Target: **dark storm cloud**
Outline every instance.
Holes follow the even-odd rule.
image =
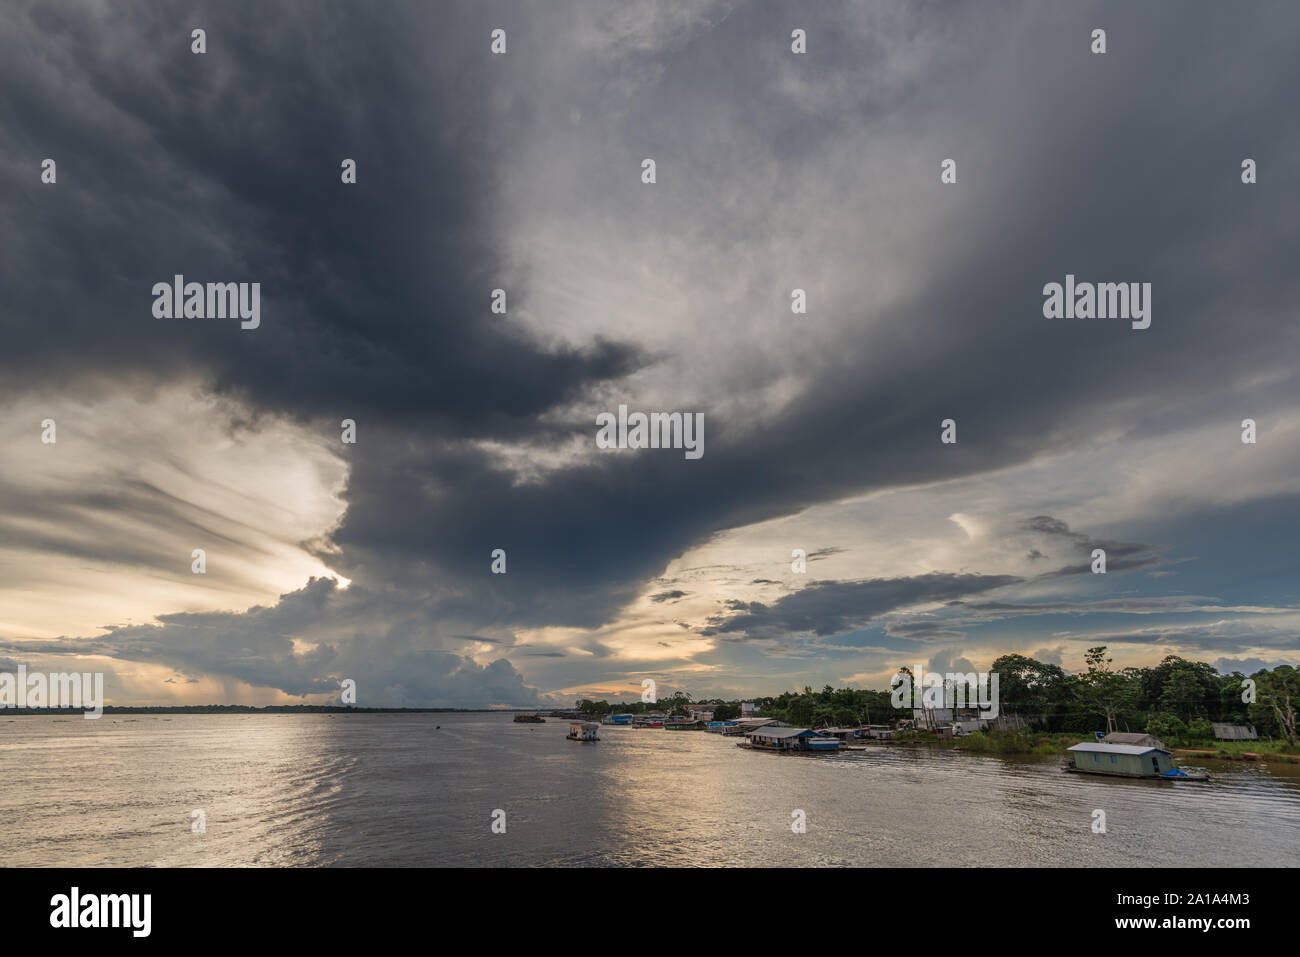
[[[1091,13],[1064,7],[1003,7],[1019,28],[1008,34],[985,12],[947,6],[919,14],[920,29],[966,38],[951,60],[892,105],[898,122],[931,136],[942,125],[970,171],[950,195],[935,187],[921,207],[928,215],[955,196],[943,235],[934,237],[926,280],[906,302],[847,331],[819,368],[818,386],[764,420],[761,442],[741,423],[709,417],[709,450],[697,463],[648,453],[552,474],[544,484],[520,490],[465,461],[461,495],[426,496],[412,479],[443,464],[431,452],[373,498],[360,495],[339,540],[373,552],[395,543],[383,515],[417,516],[408,531],[438,528],[439,571],[450,574],[482,553],[485,542],[507,544],[525,575],[493,604],[532,623],[598,624],[685,548],[723,529],[752,523],[865,489],[932,481],[1008,465],[1041,452],[1077,448],[1116,423],[1115,407],[1128,400],[1133,428],[1141,429],[1141,401],[1163,408],[1200,393],[1206,383],[1280,367],[1279,345],[1295,336],[1289,316],[1295,294],[1297,191],[1250,192],[1237,178],[1243,150],[1269,156],[1280,177],[1294,176],[1298,142],[1288,115],[1300,68],[1283,43],[1264,43],[1263,25],[1209,4],[1175,18],[1155,9],[1107,8],[1114,51],[1103,59],[1087,52]],[[638,98],[624,128],[640,128],[643,142],[670,141],[689,101],[722,132],[772,112],[770,62],[755,53],[782,23],[764,7],[744,7],[703,40],[666,55],[662,82]],[[1041,286],[1067,274],[1154,282],[1154,322],[1146,333],[1097,322],[1043,320]],[[881,109],[862,93],[806,126],[811,150]],[[1198,49],[1243,65],[1240,90],[1227,91],[1210,72],[1178,68]],[[901,183],[937,180],[937,157],[898,155],[892,164]],[[733,164],[720,160],[689,185],[701,202],[745,161],[738,151]],[[826,52],[807,69],[852,72],[851,60]],[[960,423],[956,447],[938,443],[939,421],[951,415]],[[834,7],[813,26],[833,35]],[[1225,321],[1222,305],[1230,297],[1238,320]],[[1294,21],[1300,13],[1278,8],[1277,16]]]
[[[1160,565],[1163,560],[1157,546],[1095,538],[1082,533],[1072,531],[1066,523],[1051,516],[1041,515],[1030,518],[1024,524],[1024,528],[1028,531],[1069,542],[1081,557],[1080,563],[1063,566],[1051,572],[1043,573],[1042,578],[1062,577],[1091,571],[1093,549],[1103,549],[1106,554],[1106,567],[1108,572],[1119,572]],[[1035,558],[1045,557],[1035,549],[1028,557]]]
[[[1052,536],[1058,536],[1071,539],[1081,544],[1086,544],[1087,540],[1086,536],[1071,531],[1067,523],[1048,515],[1039,515],[1026,520],[1024,527],[1029,530],[1037,533]]]
[[[6,237],[6,348],[0,356],[6,394],[47,388],[52,377],[83,376],[114,389],[199,374],[262,411],[436,425],[440,435],[512,434],[554,403],[580,393],[586,384],[634,368],[634,350],[599,341],[581,350],[543,350],[488,312],[490,290],[502,282],[487,223],[500,142],[491,135],[493,112],[480,50],[465,44],[462,31],[481,31],[476,17],[414,5],[382,15],[345,5],[162,5],[116,10],[102,18],[81,4],[9,9],[3,34],[0,75],[11,94],[0,103],[7,169],[36,171],[46,155],[60,163],[57,186],[21,175],[3,195],[5,218],[22,224]],[[231,324],[154,319],[151,286],[179,273],[194,281],[261,281],[264,324],[252,333]],[[208,54],[190,53],[189,26],[200,23],[208,30]],[[340,184],[340,161],[346,156],[358,162],[358,185]]]
[[[808,553],[807,558],[808,561],[816,561],[849,551],[848,549],[834,546],[816,550]]]
[[[343,679],[355,680],[358,705],[421,706],[435,701],[458,707],[536,703],[537,692],[504,657],[482,666],[470,658],[430,647],[442,637],[429,623],[432,609],[359,586],[343,591],[331,580],[312,579],[303,589],[283,596],[273,607],[258,606],[241,613],[184,613],[160,615],[158,625],[116,627],[94,639],[15,642],[2,646],[6,652],[28,655],[78,653],[165,665],[183,673],[220,675],[294,695],[339,694]],[[311,634],[313,647],[295,647],[296,637]]]
[[[1021,582],[1020,578],[1002,575],[994,576],[947,574],[932,574],[908,578],[834,582],[816,582],[771,603],[733,601],[728,603],[732,614],[715,616],[700,633],[707,636],[742,633],[751,638],[778,638],[797,632],[826,636],[859,628],[885,613],[920,603],[942,601],[958,596],[983,592]]]
[[[1234,630],[1228,623],[1219,622],[1185,627],[1156,625],[1142,630],[1092,633],[1090,639],[1109,646],[1130,645],[1144,647],[1156,645],[1173,647],[1188,655],[1207,655],[1216,652],[1238,653],[1258,649],[1275,649],[1280,652],[1295,654],[1297,642],[1294,632],[1287,626],[1245,631]]]
[[[1121,554],[1118,558],[1112,557],[1113,553],[1107,548],[1106,568],[1108,573],[1132,570],[1156,566],[1162,563],[1160,556],[1153,554],[1140,554],[1128,556]],[[1070,576],[1090,571],[1091,565],[1089,561],[1080,563],[1064,566],[1042,576],[1044,578]]]
[[[707,636],[741,632],[751,637],[774,637],[794,631],[826,636],[860,628],[881,615],[924,603],[942,602],[951,615],[943,618],[923,618],[887,622],[885,631],[892,636],[932,642],[957,640],[965,636],[959,626],[1024,615],[1109,612],[1137,614],[1185,611],[1215,611],[1208,601],[1194,596],[1149,599],[1135,598],[1100,599],[1090,602],[1045,602],[969,601],[964,597],[1011,585],[1092,573],[1086,562],[1078,567],[1064,568],[1033,577],[939,574],[885,580],[825,582],[813,583],[768,605],[759,602],[727,601],[729,615],[715,616],[701,633]],[[1137,557],[1108,562],[1108,574],[1147,566],[1159,560],[1146,554],[1150,546],[1135,544],[1116,545],[1116,552]],[[1041,532],[1049,521],[1055,534],[1067,535],[1089,549],[1093,543],[1087,536],[1070,532],[1064,523],[1039,517],[1028,523]]]
[[[965,636],[965,632],[953,629],[950,622],[938,621],[914,621],[910,622],[888,622],[884,628],[889,636],[928,642],[945,642],[958,640]]]
[[[592,61],[588,83],[602,139],[632,150],[692,121],[718,133],[719,162],[664,179],[661,196],[728,230],[707,199],[748,157],[726,138],[746,128],[768,139],[786,182],[798,182],[803,160],[881,117],[927,140],[941,133],[961,165],[955,194],[937,187],[938,155],[886,156],[900,187],[936,184],[916,212],[946,217],[920,269],[926,278],[882,314],[855,316],[832,354],[817,357],[817,386],[766,417],[759,441],[744,423],[709,416],[709,451],[699,462],[649,452],[563,468],[522,486],[465,438],[559,440],[593,431],[589,416],[567,428],[543,418],[651,361],[618,333],[570,347],[532,341],[486,309],[492,287],[528,288],[500,259],[492,198],[525,121],[549,123],[542,97],[550,64],[581,55],[565,45],[591,15],[571,6],[525,56],[519,43],[545,14],[513,6],[396,4],[373,8],[342,4],[123,7],[105,19],[79,5],[9,7],[0,36],[0,153],[11,185],[1,193],[5,344],[0,356],[0,397],[60,389],[146,392],[161,381],[199,377],[258,411],[281,413],[331,429],[346,415],[360,423],[335,566],[364,585],[393,588],[395,605],[470,628],[603,624],[672,558],[718,532],[868,490],[968,475],[1089,442],[1126,402],[1136,427],[1142,402],[1165,407],[1206,387],[1276,369],[1293,335],[1300,192],[1268,186],[1294,181],[1300,156],[1293,102],[1300,66],[1287,42],[1300,10],[1282,5],[1250,18],[1220,4],[1103,6],[1113,52],[1093,58],[1085,43],[1097,11],[1072,5],[914,6],[917,35],[961,39],[923,80],[889,89],[838,82],[815,111],[781,101],[770,68],[789,17],[772,5],[742,6],[721,25],[656,57],[661,78],[605,116],[598,102],[621,67]],[[111,634],[114,653],[153,657],[304,693],[334,666],[332,645],[299,661],[280,638],[256,638],[269,612],[255,609],[244,620],[202,617]],[[948,599],[1016,581],[1006,576],[934,575],[888,581],[825,583],[714,622],[705,633],[834,632],[908,603]],[[1085,280],[1149,280],[1155,287],[1152,329],[1041,319],[1041,286],[1070,272]],[[149,287],[172,277],[263,282],[262,328],[152,319]],[[463,662],[419,650],[426,633],[413,623],[370,642],[393,666],[372,666],[376,683],[406,693],[413,669],[431,669],[424,693],[452,673],[484,694],[517,693],[513,675],[468,673]],[[800,12],[823,45],[803,68],[852,79],[866,52],[836,37],[853,4],[829,4]],[[516,14],[511,55],[491,63],[484,42],[495,15]],[[207,655],[196,637],[218,633],[253,642],[246,670],[229,640]],[[1264,163],[1259,187],[1242,188],[1236,170],[1247,153]],[[208,29],[208,55],[189,54],[188,29],[199,22]],[[59,159],[58,187],[37,182],[42,157]],[[339,185],[339,160],[358,159],[358,186]],[[959,444],[939,445],[939,421],[958,419]],[[509,574],[489,575],[489,551],[508,549]],[[601,180],[584,199],[601,210]],[[850,169],[838,193],[856,189]]]

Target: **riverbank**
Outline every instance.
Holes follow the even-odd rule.
[[[1266,760],[1300,764],[1300,750],[1287,748],[1284,742],[1254,741],[1233,741],[1198,744],[1194,746],[1173,748],[1175,755],[1181,758],[1193,758],[1197,757],[1239,761],[1253,761]]]
[[[1081,732],[1053,733],[1027,731],[977,732],[959,737],[944,737],[924,732],[912,732],[896,735],[890,743],[916,747],[933,747],[979,753],[1015,755],[1066,755],[1069,747],[1088,738]],[[1285,742],[1273,741],[1201,742],[1189,747],[1170,748],[1180,758],[1209,758],[1240,761],[1269,760],[1300,764],[1300,749],[1288,748]]]
[[[895,735],[891,740],[891,744],[915,747],[931,747],[980,753],[1018,755],[1043,755],[1064,754],[1068,748],[1083,739],[1079,733],[1052,733],[1027,731],[989,732],[978,732],[958,737],[944,737],[926,732],[906,732]]]

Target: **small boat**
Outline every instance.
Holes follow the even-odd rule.
[[[595,722],[571,722],[567,736],[569,740],[585,742],[595,742],[600,740],[597,733],[600,728],[600,724]]]

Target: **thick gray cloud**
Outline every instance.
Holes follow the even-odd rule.
[[[796,632],[827,636],[861,627],[887,612],[922,603],[945,601],[1018,583],[1023,580],[1014,576],[991,576],[941,573],[900,579],[853,582],[813,582],[769,605],[759,602],[733,603],[729,614],[717,616],[702,633],[708,635],[740,633],[753,638],[781,637]]]
[[[1124,408],[1136,428],[1146,407],[1166,412],[1207,386],[1283,368],[1279,344],[1296,336],[1288,317],[1297,283],[1278,251],[1297,252],[1294,190],[1277,190],[1266,206],[1237,179],[1242,150],[1268,155],[1284,178],[1293,172],[1295,129],[1265,118],[1287,115],[1288,90],[1300,70],[1279,44],[1259,45],[1261,28],[1207,7],[1203,18],[1106,7],[1114,51],[1102,59],[1086,51],[1091,14],[1064,7],[1005,8],[1007,21],[947,6],[917,13],[917,28],[938,38],[960,35],[932,76],[881,104],[868,87],[828,90],[821,109],[769,145],[787,182],[799,182],[801,156],[785,155],[797,142],[805,153],[828,147],[885,111],[922,141],[937,134],[974,158],[956,189],[977,197],[952,206],[944,233],[933,237],[925,283],[887,312],[846,327],[817,363],[818,384],[764,420],[761,439],[746,422],[709,417],[709,451],[696,463],[669,456],[622,457],[554,472],[543,483],[519,489],[470,453],[450,457],[437,447],[359,471],[349,520],[338,536],[347,554],[401,554],[402,567],[461,579],[488,542],[505,544],[525,576],[491,602],[513,621],[597,626],[680,550],[716,532],[866,489],[928,481],[1003,466],[1042,452],[1085,444]],[[613,130],[645,142],[681,143],[670,128],[714,129],[708,148],[726,150],[725,135],[742,135],[744,121],[800,111],[773,98],[772,37],[786,22],[769,6],[742,6],[703,39],[662,55],[660,80],[631,102],[626,116],[597,113]],[[1137,334],[1121,324],[1050,322],[1041,317],[1041,286],[1067,274],[1151,281],[1156,289],[1153,329]],[[722,190],[747,160],[740,149],[731,164],[700,148],[697,180],[660,184],[675,212]],[[1204,45],[1251,59],[1249,105],[1209,73],[1169,70]],[[937,158],[900,154],[887,164],[927,217],[948,202],[937,184]],[[834,42],[806,67],[854,78],[853,51]],[[428,496],[417,479],[436,470],[465,495]],[[817,36],[834,36],[835,17],[852,15],[833,5],[811,20]],[[939,420],[959,419],[959,445],[937,443]],[[593,184],[607,185],[615,173],[592,161]],[[1013,63],[1021,82],[1008,86],[1008,73],[979,63]],[[565,55],[563,38],[547,32],[549,57]],[[888,184],[852,181],[847,170],[843,187],[877,191]],[[1224,321],[1225,297],[1232,295],[1237,322]],[[525,89],[517,95],[532,104],[542,97]],[[628,205],[610,198],[611,217]],[[431,550],[426,529],[439,530]]]
[[[332,580],[313,580],[300,591],[285,595],[272,607],[255,607],[243,613],[187,613],[160,615],[158,625],[114,627],[101,637],[76,642],[76,652],[167,665],[182,674],[216,674],[259,686],[271,686],[291,695],[338,695],[344,678],[356,681],[357,705],[426,706],[432,703],[460,707],[537,702],[537,690],[525,685],[519,672],[503,657],[482,666],[471,658],[438,649],[441,636],[431,625],[431,609],[407,604],[403,599],[372,592],[359,585],[342,592]],[[28,654],[67,654],[71,649],[68,641],[29,642],[8,645],[6,650]],[[310,646],[297,647],[297,637],[312,635]]]
[[[1258,658],[1246,658],[1242,659],[1226,658],[1220,658],[1213,663],[1217,670],[1223,674],[1240,673],[1244,675],[1252,675],[1262,670],[1271,670],[1285,664],[1294,667],[1293,661],[1280,659],[1268,662]]]

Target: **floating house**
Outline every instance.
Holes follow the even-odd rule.
[[[807,752],[837,752],[841,743],[837,738],[824,735],[810,729],[802,728],[778,727],[766,726],[748,733],[749,747],[758,750],[766,750],[786,753]]]
[[[567,739],[585,742],[592,742],[599,741],[598,732],[601,724],[594,722],[580,722],[576,721],[570,723]]]
[[[1076,744],[1068,749],[1073,755],[1073,765],[1070,769],[1076,771],[1130,777],[1158,777],[1166,775],[1173,770],[1170,752],[1162,748],[1137,744],[1128,744],[1101,741]]]
[[[867,738],[866,727],[826,727],[818,730],[823,735],[837,738],[844,745],[855,744]]]
[[[605,716],[602,720],[602,723],[615,726],[633,726],[634,714],[626,713],[628,714],[613,714]]]
[[[894,737],[895,731],[890,725],[866,725],[859,728],[859,737],[863,738],[879,740],[887,740]]]
[[[683,718],[664,721],[663,727],[667,730],[704,730],[706,726],[704,721]]]
[[[706,722],[705,730],[712,733],[724,733],[728,730],[737,727],[739,720],[733,719],[722,721],[710,721]]]

